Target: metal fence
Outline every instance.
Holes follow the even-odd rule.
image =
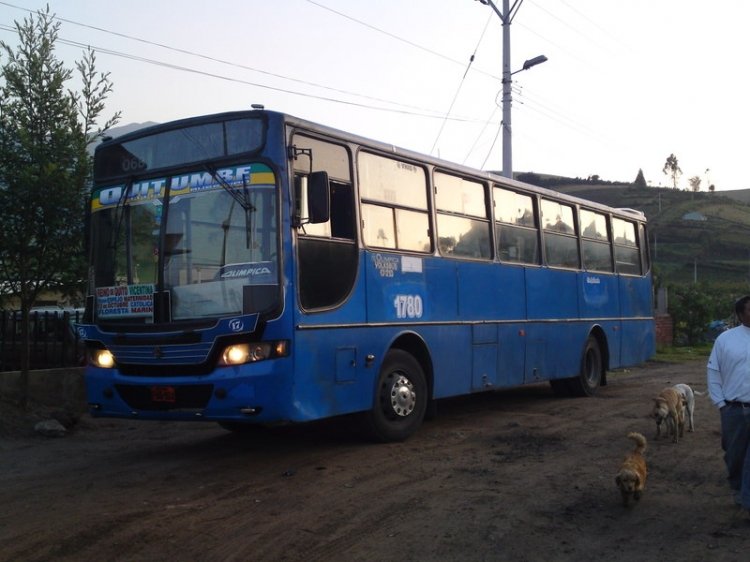
[[[84,348],[74,325],[81,319],[82,311],[67,311],[62,309],[49,311],[31,311],[29,327],[30,335],[30,369],[45,369],[83,365],[85,358]],[[0,372],[20,370],[23,344],[22,337],[21,313],[17,311],[0,311]]]

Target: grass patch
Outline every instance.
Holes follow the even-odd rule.
[[[713,343],[706,343],[695,346],[683,346],[679,347],[665,346],[658,346],[653,360],[668,362],[687,362],[697,360],[707,360],[712,349]]]

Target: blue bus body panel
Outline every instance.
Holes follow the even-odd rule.
[[[86,373],[87,402],[100,405],[93,413],[98,416],[123,416],[129,414],[140,419],[223,420],[251,419],[257,422],[299,419],[287,401],[292,392],[291,377],[291,359],[286,358],[273,361],[265,361],[249,366],[218,367],[208,376],[200,377],[181,375],[177,369],[172,377],[126,377],[111,369],[104,369],[88,366]],[[196,407],[164,410],[137,407],[138,401],[146,403],[151,387],[172,386],[178,394],[185,392],[201,394],[201,405]],[[259,413],[251,418],[241,415],[240,410],[247,407],[262,408]],[[118,392],[110,392],[114,387]]]
[[[580,290],[579,301],[579,312],[581,318],[604,319],[613,319],[621,317],[618,284],[618,278],[614,275],[589,272],[580,272],[577,277]]]
[[[99,405],[94,414],[101,416],[119,416],[129,414],[144,419],[237,419],[241,408],[261,406],[261,411],[255,419],[259,421],[265,420],[288,419],[294,415],[286,397],[291,395],[292,359],[288,357],[237,366],[216,367],[209,374],[196,375],[186,372],[191,365],[205,361],[216,343],[216,337],[232,334],[242,337],[256,329],[258,316],[254,314],[219,320],[213,328],[191,331],[188,336],[200,340],[191,345],[185,344],[166,345],[162,343],[171,339],[178,340],[186,335],[179,332],[159,332],[126,336],[102,331],[95,326],[80,326],[86,340],[99,342],[111,350],[115,350],[115,357],[125,357],[131,365],[153,365],[161,361],[164,366],[156,373],[149,375],[125,376],[116,369],[104,369],[89,365],[85,377],[88,403]],[[172,387],[178,395],[187,395],[194,406],[182,408],[178,411],[139,406],[149,402],[151,387]],[[289,326],[285,329],[270,323],[266,335],[289,334]],[[128,338],[136,342],[126,346]],[[194,350],[201,350],[201,355],[197,356]],[[186,349],[194,351],[185,354]]]
[[[607,355],[610,362],[610,366],[619,364],[620,352],[622,339],[621,310],[618,286],[618,277],[613,274],[607,274],[595,272],[579,272],[580,299],[580,314],[582,319],[588,319],[599,324],[604,331],[607,345]]]
[[[606,332],[612,366],[640,363],[653,351],[653,319],[619,321],[619,291],[641,294],[649,280],[602,275],[593,283],[591,274],[534,267],[498,267],[487,264],[425,257],[418,261],[383,260],[383,254],[361,254],[359,276],[368,282],[357,283],[354,291],[340,307],[309,314],[298,311],[293,290],[287,290],[285,308],[288,313],[266,325],[264,339],[286,338],[293,331],[292,357],[234,367],[221,367],[204,376],[180,375],[177,364],[169,377],[124,377],[111,370],[87,368],[88,401],[102,405],[97,414],[119,416],[134,409],[115,393],[108,399],[106,389],[114,387],[168,385],[190,387],[205,385],[211,395],[201,411],[137,411],[137,417],[148,419],[192,419],[243,420],[239,409],[252,406],[260,411],[249,420],[256,422],[307,421],[370,409],[376,380],[384,356],[395,340],[407,333],[423,341],[431,360],[435,399],[577,375],[586,335],[596,325]],[[620,332],[632,345],[619,356],[616,346]],[[112,345],[108,336],[92,332],[87,337]],[[228,332],[229,318],[210,337]],[[151,347],[129,352],[150,355]],[[541,295],[526,302],[525,293]],[[173,358],[179,357],[181,346],[175,346]],[[637,306],[648,307],[647,296]],[[458,290],[475,285],[477,290]]]
[[[579,318],[578,289],[578,272],[566,270],[542,267],[540,268],[530,268],[526,270],[527,295],[534,295],[527,299],[526,305],[527,309],[527,316],[529,320],[555,319],[560,320],[575,319]]]
[[[456,261],[452,262],[457,270],[459,300],[458,305],[458,318],[471,319],[478,321],[502,321],[524,319],[526,314],[524,305],[525,297],[524,268],[511,266],[507,267],[498,267],[494,264],[490,263],[464,262]]]
[[[581,341],[581,334],[586,327],[574,321],[578,318],[578,281],[577,272],[568,270],[543,268],[527,268],[526,273],[526,295],[535,295],[527,299],[526,303],[528,323],[526,329],[526,351],[524,383],[530,383],[574,374],[573,366],[580,362],[580,344],[570,345]],[[550,345],[554,345],[555,352],[551,353]]]
[[[642,363],[655,354],[655,326],[652,314],[653,306],[651,277],[632,277],[620,276],[619,285],[622,315],[626,319],[622,320],[622,344],[619,363],[611,366],[614,368]]]
[[[618,279],[619,284],[618,289],[620,295],[621,309],[621,313],[623,317],[632,317],[649,318],[653,316],[653,309],[652,288],[651,279],[647,278],[630,276],[620,276]]]

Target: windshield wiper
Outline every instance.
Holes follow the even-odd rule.
[[[132,189],[135,180],[131,177],[126,183],[120,196],[114,211],[115,215],[116,223],[112,231],[109,247],[112,251],[115,262],[117,261],[117,255],[118,243],[123,221],[124,221],[127,210],[127,199]],[[131,281],[131,265],[130,232],[126,223],[126,268],[129,284]]]
[[[206,163],[204,166],[214,180],[239,204],[246,213],[256,211],[255,207],[251,203],[244,175],[243,178],[243,189],[241,194],[227,182],[224,178],[219,175],[214,167]]]
[[[246,176],[243,175],[242,182],[242,189],[241,193],[230,185],[225,179],[218,174],[216,168],[206,163],[204,166],[211,176],[244,210],[245,218],[246,244],[249,250],[252,246],[251,213],[256,211],[250,200],[250,192],[248,188]]]
[[[126,183],[115,207],[114,214],[117,221],[110,240],[110,248],[116,249],[118,239],[125,213],[124,210],[125,203],[134,183],[132,177]]]

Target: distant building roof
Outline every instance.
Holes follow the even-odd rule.
[[[706,216],[699,212],[690,212],[688,213],[687,213],[682,216],[682,220],[700,221],[704,221],[708,220]]]

